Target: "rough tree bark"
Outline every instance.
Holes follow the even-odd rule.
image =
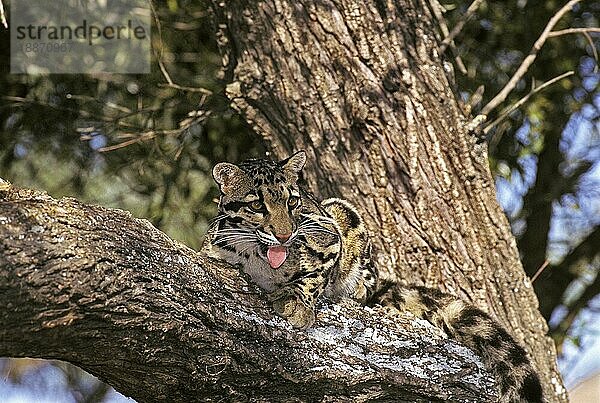
[[[72,362],[104,380],[124,394],[144,402],[235,401],[301,402],[308,401],[340,401],[357,402],[376,399],[400,402],[455,401],[492,401],[495,395],[493,384],[472,352],[440,336],[440,330],[408,316],[391,316],[383,309],[370,309],[351,304],[334,305],[326,304],[319,310],[317,326],[307,331],[295,330],[281,318],[274,317],[270,308],[236,270],[221,266],[207,257],[171,240],[144,220],[135,219],[123,211],[82,204],[73,199],[56,200],[43,193],[11,187],[0,182],[0,356],[54,358]]]
[[[306,183],[318,196],[343,196],[358,205],[374,235],[378,267],[390,277],[441,288],[471,301],[495,315],[531,352],[551,401],[567,401],[555,365],[555,353],[528,279],[524,276],[513,237],[497,203],[484,149],[464,129],[469,117],[463,115],[451,89],[452,83],[437,51],[438,42],[427,5],[424,1],[215,1],[213,7],[219,28],[218,41],[223,51],[228,97],[280,157],[302,147],[312,156],[306,170]],[[349,306],[324,306],[315,330],[297,332],[275,317],[242,278],[174,242],[147,225],[120,212],[82,205],[72,200],[56,201],[44,195],[5,189],[0,204],[0,305],[0,355],[57,358],[71,361],[141,401],[205,399],[332,400],[380,398],[397,401],[491,399],[490,388],[467,353],[450,342],[414,334],[414,322],[388,317],[381,311]]]
[[[466,131],[469,117],[464,115],[452,90],[453,80],[437,49],[439,44],[428,3],[424,0],[375,1],[347,0],[286,1],[214,0],[213,5],[219,28],[218,42],[223,55],[224,75],[229,83],[227,93],[233,105],[264,138],[278,158],[304,148],[310,155],[305,179],[313,192],[320,196],[342,196],[359,206],[374,236],[379,268],[393,278],[440,288],[471,301],[496,317],[528,348],[543,378],[545,393],[555,401],[567,401],[557,368],[555,348],[551,339],[546,337],[547,325],[537,309],[538,305],[531,283],[524,273],[509,225],[496,200],[493,180],[488,167],[486,147]]]

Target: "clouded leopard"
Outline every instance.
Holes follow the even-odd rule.
[[[315,304],[320,295],[325,295],[333,299],[350,298],[367,305],[387,305],[403,311],[409,311],[443,329],[451,337],[471,348],[481,356],[487,369],[496,377],[501,394],[500,402],[543,402],[540,382],[524,350],[502,327],[483,311],[453,296],[426,287],[406,287],[379,279],[375,268],[371,261],[371,247],[367,231],[361,217],[351,204],[341,199],[329,199],[319,203],[298,184],[299,175],[306,161],[306,154],[301,151],[282,161],[252,159],[239,164],[219,163],[213,168],[213,176],[220,188],[219,213],[208,231],[204,248],[210,255],[240,268],[259,286],[268,292],[275,311],[297,328],[308,328],[315,322]]]

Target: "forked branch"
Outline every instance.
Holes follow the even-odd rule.
[[[503,102],[521,79],[526,73],[537,57],[538,53],[549,37],[551,37],[552,30],[557,23],[567,12],[571,10],[573,6],[580,2],[582,0],[571,0],[566,4],[551,18],[539,37],[534,44],[528,55],[521,64],[507,83],[494,98],[485,105],[480,112],[481,115],[487,116]]]
[[[574,71],[568,71],[552,79],[545,82],[538,86],[531,89],[529,93],[510,106],[505,109],[500,115],[500,116],[490,123],[483,129],[483,133],[486,134],[494,127],[499,123],[505,119],[514,111],[524,104],[535,94],[541,91],[547,87],[561,80],[574,74]]]

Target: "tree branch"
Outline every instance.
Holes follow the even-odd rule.
[[[312,401],[327,398],[331,401],[353,401],[378,398],[399,401],[491,401],[494,397],[492,384],[471,352],[441,337],[439,331],[426,323],[403,316],[393,316],[382,309],[370,309],[348,303],[340,305],[324,304],[318,315],[317,325],[307,332],[294,330],[283,320],[272,316],[271,309],[238,273],[170,239],[145,221],[133,218],[126,212],[83,204],[73,199],[56,200],[41,192],[14,188],[0,180],[0,304],[6,308],[0,311],[0,356],[53,358],[72,362],[112,385],[119,391],[140,401],[241,400],[252,399],[274,401]]]
[[[598,249],[598,245],[600,245],[600,226],[597,226],[594,230],[567,255],[559,265],[564,267],[566,271],[582,259],[592,260],[600,251]],[[578,178],[581,174],[577,176]]]
[[[167,82],[167,84],[159,84],[159,86],[165,86],[180,90],[191,92],[199,92],[207,95],[211,95],[214,93],[207,89],[200,87],[189,87],[176,84],[172,79],[163,61],[163,50],[164,48],[162,30],[162,25],[152,1],[148,2],[158,33],[158,46],[153,45],[153,50],[160,69],[163,76]],[[159,47],[159,50],[155,50]]]
[[[565,13],[571,10],[572,7],[582,0],[571,0],[566,4],[551,18],[539,37],[534,44],[529,54],[524,60],[511,78],[498,94],[483,107],[480,113],[482,115],[487,115],[506,99],[509,93],[514,89],[518,82],[528,70],[529,68],[536,58],[538,53],[546,41],[550,36],[552,30]]]
[[[568,71],[543,83],[540,85],[531,89],[529,93],[510,106],[505,109],[495,120],[484,127],[483,132],[486,135],[490,130],[507,117],[515,110],[517,109],[528,101],[530,97],[539,92],[545,88],[561,80],[574,74],[574,71]]]
[[[0,0],[0,22],[4,27],[4,28],[8,29],[8,24],[6,19],[5,12],[2,0]]]
[[[591,300],[600,294],[600,276],[596,276],[593,282],[587,285],[581,296],[568,306],[568,314],[550,331],[560,347],[567,334],[567,330],[570,329],[573,322],[582,309],[586,308]],[[574,277],[572,267],[584,260],[591,263],[599,253],[597,245],[600,245],[600,226],[598,226],[578,245],[569,253],[557,267],[553,268],[553,270],[569,273],[572,279]]]
[[[548,35],[549,38],[566,35],[570,34],[587,33],[600,33],[600,28],[598,27],[587,27],[583,28],[572,28],[555,31],[550,32]]]
[[[444,53],[449,44],[453,42],[456,37],[462,30],[464,26],[472,17],[479,7],[483,0],[474,0],[468,8],[465,13],[460,20],[459,20],[450,33],[446,35],[446,36],[440,45],[440,53]]]
[[[443,7],[438,0],[430,0],[430,6],[438,22],[439,27],[442,33],[446,38],[449,36],[450,32],[442,12]],[[450,39],[447,45],[440,49],[441,54],[446,51],[448,44],[453,52],[455,57],[455,61],[457,66],[462,74],[467,74],[467,70],[463,62],[457,49],[453,39]]]

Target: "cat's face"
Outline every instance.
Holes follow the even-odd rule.
[[[253,233],[260,251],[272,267],[279,266],[284,263],[288,248],[296,239],[300,228],[302,200],[297,182],[299,173],[303,167],[306,159],[305,152],[299,152],[285,160],[277,162],[265,160],[250,160],[238,165],[227,163],[218,163],[213,170],[213,176],[218,184],[221,192],[219,204],[220,214],[227,216],[229,221],[236,223],[236,227],[250,231],[245,236],[250,240]]]

